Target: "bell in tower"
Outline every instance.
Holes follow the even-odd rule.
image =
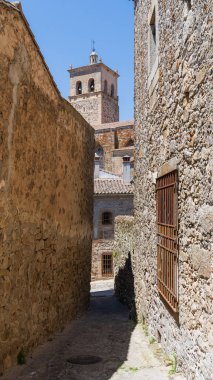
[[[90,60],[88,65],[75,68],[71,66],[69,70],[70,76],[70,91],[69,100],[75,109],[80,112],[83,117],[93,126],[97,126],[106,123],[111,123],[119,121],[119,109],[117,91],[117,81],[119,76],[117,72],[104,64],[99,58],[94,45],[94,41],[92,41],[91,52],[89,58]]]

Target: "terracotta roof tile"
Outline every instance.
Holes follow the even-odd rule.
[[[95,179],[94,184],[94,191],[95,195],[108,194],[133,194],[134,190],[134,188],[133,184],[128,184],[130,185],[124,184],[122,179]]]

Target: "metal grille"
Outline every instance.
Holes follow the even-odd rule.
[[[170,173],[157,179],[156,188],[157,212],[157,276],[158,290],[162,297],[167,302],[174,312],[178,312],[178,229],[177,206],[177,196],[178,174],[176,170]]]
[[[112,213],[110,212],[104,212],[102,215],[102,224],[105,225],[111,225],[112,223]]]
[[[103,254],[102,257],[102,276],[107,277],[111,277],[113,274],[113,263],[112,254]]]

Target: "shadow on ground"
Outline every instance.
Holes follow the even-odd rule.
[[[129,311],[127,307],[119,303],[110,289],[106,291],[102,290],[100,292],[96,291],[92,293],[90,307],[87,313],[79,319],[73,322],[63,333],[56,335],[52,341],[38,348],[33,354],[32,358],[27,360],[27,365],[15,369],[13,373],[8,374],[3,380],[59,380],[109,380],[113,375],[125,361],[127,357],[131,335],[135,327],[135,323],[129,319]],[[87,357],[92,355],[99,358],[99,363],[83,365],[71,363],[73,358]]]

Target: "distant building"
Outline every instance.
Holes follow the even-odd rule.
[[[119,121],[119,108],[117,92],[118,84],[117,86],[118,73],[105,65],[98,57],[97,53],[93,50],[90,56],[90,61],[89,65],[77,68],[70,67],[69,71],[70,75],[70,94],[69,99],[71,103],[93,127],[95,129],[96,155],[95,159],[94,212],[93,216],[94,232],[92,266],[92,279],[96,279],[113,277],[113,255],[114,233],[114,220],[117,215],[133,215],[133,184],[132,184],[134,164],[134,121]]]
[[[94,195],[93,232],[92,266],[92,279],[97,279],[113,277],[114,273],[113,266],[114,227],[114,221],[116,216],[121,215],[133,215],[133,184],[131,184],[130,163],[130,156],[123,157],[123,164],[124,168],[122,177],[100,169],[100,158],[96,155],[95,162],[95,178]]]
[[[89,65],[77,68],[70,67],[69,71],[70,75],[70,92],[69,99],[71,103],[92,126],[98,125],[106,123],[117,122],[119,119],[119,109],[117,91],[117,80],[119,76],[117,72],[112,70],[100,60],[98,61],[98,56],[94,49],[90,55],[90,61]]]

